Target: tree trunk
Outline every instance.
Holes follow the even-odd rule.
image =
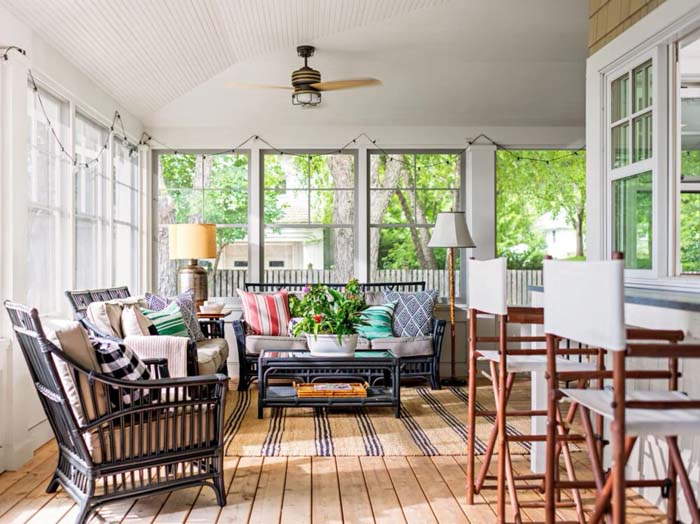
[[[583,240],[583,231],[584,213],[579,211],[575,225],[576,239],[576,257],[584,257]]]
[[[343,228],[341,229],[331,229],[331,241],[333,246],[334,280],[344,282],[350,279],[354,272],[354,245],[353,232],[351,228]],[[334,188],[354,188],[354,180],[353,157],[349,155],[328,155],[327,164],[334,181]],[[346,198],[345,195],[336,193],[333,203],[333,224],[353,224],[355,204],[353,198]]]

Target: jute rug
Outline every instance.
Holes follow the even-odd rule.
[[[466,455],[467,430],[466,426],[468,397],[465,388],[451,388],[433,391],[425,387],[401,387],[401,419],[394,418],[394,408],[339,409],[313,408],[265,408],[263,419],[257,419],[257,390],[253,386],[249,392],[229,392],[225,430],[225,451],[228,456],[405,456]],[[494,420],[478,417],[476,449],[478,454],[483,454]],[[518,419],[507,428],[512,435],[529,431],[529,419]],[[512,452],[526,452],[530,445],[513,446]],[[492,402],[478,402],[480,408],[492,409]],[[480,401],[482,396],[483,389],[478,395]]]

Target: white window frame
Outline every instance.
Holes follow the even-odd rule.
[[[649,172],[652,174],[652,236],[651,269],[625,269],[626,281],[643,283],[667,274],[667,260],[664,247],[668,242],[668,212],[665,204],[668,187],[668,177],[663,176],[668,156],[668,138],[661,123],[666,122],[668,117],[667,105],[662,102],[668,99],[667,79],[668,65],[667,56],[663,46],[658,45],[635,56],[605,73],[604,80],[605,85],[603,110],[604,134],[603,161],[605,176],[605,239],[606,253],[603,258],[609,258],[613,250],[613,227],[614,223],[613,210],[612,185],[614,181]],[[633,70],[651,60],[652,66],[652,103],[650,107],[633,113],[633,101],[630,97],[629,114],[624,118],[615,122],[611,122],[612,83],[624,75],[629,73],[629,87],[632,98],[634,95]],[[633,121],[635,117],[646,114],[650,109],[652,113],[652,153],[650,158],[635,163],[633,157]],[[629,163],[617,168],[612,168],[612,128],[626,121],[629,123],[628,131]]]

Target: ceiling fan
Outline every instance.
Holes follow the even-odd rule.
[[[349,79],[321,82],[321,72],[308,66],[308,58],[314,55],[315,47],[308,45],[301,45],[297,47],[297,54],[304,59],[304,66],[292,72],[291,79],[291,86],[285,86],[265,84],[231,83],[227,87],[245,87],[275,89],[292,90],[292,104],[304,107],[312,107],[321,103],[321,92],[372,86],[383,84],[380,80],[373,78],[363,78]]]

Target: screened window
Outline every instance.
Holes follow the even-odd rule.
[[[179,261],[170,261],[168,250],[168,225],[182,223],[212,223],[217,225],[217,258],[209,261],[200,261],[201,265],[207,266],[210,272],[210,282],[214,285],[221,280],[216,277],[223,272],[247,267],[248,260],[247,237],[248,190],[248,154],[209,155],[201,153],[186,154],[161,154],[158,158],[157,224],[158,287],[161,293],[172,294],[176,293],[176,274]],[[216,296],[218,291],[212,286],[209,295]],[[245,281],[245,269],[243,269],[240,282]]]
[[[461,155],[447,152],[413,153],[390,152],[386,154],[374,153],[370,154],[370,280],[379,282],[398,281],[426,281],[428,288],[438,288],[442,296],[448,295],[449,274],[447,270],[446,248],[432,249],[428,245],[438,212],[463,209],[461,194],[463,163]],[[459,294],[460,270],[456,270],[456,289]],[[455,266],[459,269],[459,249]]]
[[[355,156],[351,154],[317,155],[313,154],[287,155],[268,153],[263,155],[264,169],[264,279],[270,282],[345,282],[354,275],[355,241],[354,235],[355,213]]]
[[[27,273],[28,283],[27,302],[38,308],[41,312],[55,312],[60,308],[61,292],[59,279],[61,264],[58,251],[60,245],[61,229],[66,210],[63,203],[67,200],[64,190],[70,165],[54,138],[43,114],[36,95],[30,85],[28,96],[28,176],[27,180],[29,197],[28,218],[29,248]],[[62,139],[68,135],[67,119],[67,104],[54,97],[42,90],[41,94],[47,116]]]
[[[77,164],[75,171],[74,201],[75,225],[75,285],[77,289],[84,289],[105,286],[109,280],[107,263],[109,256],[110,235],[108,190],[109,186],[109,178],[107,172],[107,156],[104,151],[110,131],[78,112],[75,117],[75,157]]]
[[[141,247],[140,238],[140,192],[138,155],[130,145],[116,138],[113,143],[113,175],[112,186],[113,208],[113,240],[114,244],[113,263],[113,285],[126,285],[134,292],[140,288]]]
[[[655,170],[651,160],[654,154],[653,133],[653,62],[649,60],[619,75],[610,84],[610,95],[609,142],[610,146],[609,175],[611,185],[612,249],[625,253],[625,268],[636,270],[653,270],[653,182]]]

